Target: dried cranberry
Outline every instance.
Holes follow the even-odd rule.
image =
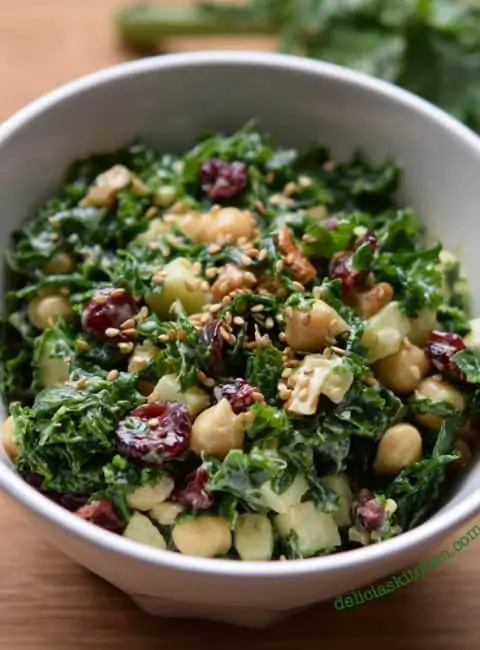
[[[123,420],[119,424],[116,431],[117,439],[121,453],[127,458],[146,465],[158,465],[177,456],[189,447],[192,424],[187,408],[179,402],[157,402],[143,405],[135,409]]]
[[[222,364],[223,358],[224,339],[221,333],[222,320],[212,320],[207,323],[202,330],[201,337],[202,342],[209,345],[211,353],[213,366],[218,368]]]
[[[353,268],[353,256],[356,250],[367,242],[373,254],[377,246],[377,240],[375,236],[371,231],[367,231],[363,236],[354,241],[349,250],[338,254],[331,259],[329,270],[329,276],[333,279],[341,279],[344,290],[347,294],[353,291],[360,292],[367,289],[368,279],[369,274],[365,271],[358,271]],[[348,297],[344,294],[344,298]]]
[[[351,510],[354,524],[357,529],[364,532],[371,532],[379,529],[384,525],[386,516],[384,508],[380,505],[371,491],[367,489],[363,489],[358,492],[353,501]]]
[[[452,360],[452,357],[458,352],[466,348],[461,336],[455,333],[436,331],[435,330],[430,333],[428,342],[426,346],[426,353],[434,366],[440,373],[450,375],[455,379],[461,381],[465,381],[465,375]]]
[[[83,506],[74,512],[75,514],[81,518],[109,531],[117,533],[122,533],[125,526],[116,513],[111,503],[106,498]]]
[[[248,179],[247,166],[243,163],[238,161],[228,162],[215,158],[204,163],[201,168],[201,176],[202,188],[209,198],[214,200],[232,198],[238,195],[247,187]]]
[[[214,395],[217,402],[223,399],[227,399],[231,406],[233,411],[237,414],[244,412],[252,405],[255,403],[255,397],[256,389],[252,386],[242,379],[236,379],[232,382],[219,385],[214,388]]]
[[[213,505],[213,498],[211,494],[205,490],[205,486],[209,478],[207,470],[201,466],[187,477],[185,486],[177,492],[172,495],[172,500],[187,508],[199,510],[207,510]]]
[[[114,343],[132,340],[132,327],[121,328],[123,324],[132,319],[138,314],[139,309],[134,299],[129,293],[122,289],[111,287],[96,292],[92,299],[85,305],[82,315],[82,327],[84,331],[100,339]]]

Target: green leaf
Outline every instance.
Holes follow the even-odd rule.
[[[474,384],[480,383],[480,350],[466,349],[455,354],[451,359],[465,375],[468,382]]]
[[[272,479],[287,466],[286,462],[277,456],[258,450],[253,450],[248,454],[240,450],[231,450],[222,462],[215,459],[205,459],[205,466],[209,476],[206,489],[214,493],[225,493],[236,497],[247,509],[259,512],[263,512],[267,510],[264,504],[262,496],[259,490],[260,486]]]
[[[278,393],[278,384],[284,367],[282,353],[271,344],[254,349],[250,355],[248,360],[246,377],[248,382],[259,390],[264,395],[266,402],[276,402]]]

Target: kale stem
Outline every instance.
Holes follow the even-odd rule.
[[[277,26],[259,21],[246,14],[242,16],[240,12],[221,12],[217,13],[205,11],[200,5],[196,5],[176,8],[166,8],[153,4],[139,4],[128,7],[119,13],[116,19],[117,26],[120,36],[125,44],[134,47],[150,48],[160,45],[164,39],[177,36],[247,35],[270,35],[277,32]]]

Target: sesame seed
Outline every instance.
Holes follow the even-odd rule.
[[[150,242],[149,245],[150,250],[154,251],[158,249],[158,244],[155,242]]]
[[[221,310],[223,306],[221,303],[216,303],[214,304],[209,306],[209,309],[210,313],[214,314]]]
[[[292,371],[289,367],[282,372],[281,376],[283,379],[287,379],[292,373]]]
[[[327,359],[330,359],[332,356],[332,349],[330,348],[326,348],[323,352],[323,357]]]
[[[241,326],[245,324],[245,319],[240,316],[235,316],[233,319],[233,323],[236,325]]]
[[[158,336],[158,340],[163,343],[165,343],[169,341],[169,336],[167,334],[163,334]]]
[[[201,262],[196,262],[192,265],[192,269],[195,274],[200,274],[202,270],[202,265],[199,263]]]
[[[264,205],[261,201],[257,201],[259,202],[256,202],[255,207],[258,212],[263,215],[266,213],[266,209]]]
[[[115,288],[111,293],[112,296],[117,297],[122,295],[125,293],[125,289],[123,288]]]
[[[303,369],[303,375],[307,377],[308,377],[314,374],[314,368],[310,368],[308,367]]]
[[[203,371],[199,370],[198,370],[196,374],[197,378],[203,383],[208,379],[206,375]]]
[[[220,328],[220,332],[223,339],[227,342],[229,342],[230,338],[230,333],[225,330],[224,328]]]
[[[168,333],[168,337],[170,341],[174,341],[177,340],[177,331],[173,329],[171,329]]]
[[[110,370],[106,377],[108,381],[113,381],[118,378],[119,374],[119,371],[115,369],[111,369],[113,370]]]
[[[263,304],[259,304],[255,305],[249,310],[253,313],[258,313],[263,312],[265,308]]]
[[[278,336],[278,337],[281,342],[285,342],[286,340],[286,336],[285,332],[280,332]]]
[[[305,291],[305,287],[300,282],[296,281],[295,281],[293,282],[292,283],[292,287],[298,291],[301,292]]]
[[[281,273],[284,269],[284,264],[283,260],[278,260],[275,264],[275,270],[277,273]]]
[[[252,259],[247,255],[242,255],[240,258],[241,263],[245,266],[248,266],[252,264]]]
[[[336,346],[332,346],[330,349],[335,353],[339,355],[345,356],[347,353],[347,351],[343,349]]]
[[[125,320],[120,326],[120,329],[127,329],[134,328],[135,326],[135,320],[132,318]]]
[[[207,269],[205,273],[206,277],[210,279],[214,279],[218,274],[218,270],[216,267],[212,267],[212,268]]]
[[[227,306],[232,302],[232,299],[230,295],[226,295],[222,300],[222,305],[226,307]]]
[[[305,327],[308,327],[310,324],[312,320],[312,317],[310,313],[304,313],[306,314],[302,314],[300,320],[301,320],[301,324]]]
[[[265,321],[265,328],[268,329],[273,329],[273,328],[275,325],[274,320],[270,317],[268,317]]]
[[[221,250],[221,245],[220,247],[217,243],[213,243],[215,244],[211,244],[207,249],[207,252],[210,254],[216,254],[220,252]]]
[[[107,328],[105,331],[106,336],[110,338],[112,338],[116,337],[120,334],[120,330],[116,328]]]
[[[259,253],[259,250],[256,248],[249,248],[251,249],[247,250],[247,255],[249,255],[251,257],[257,257]]]
[[[51,233],[50,236],[49,236],[52,241],[54,241],[58,240],[59,236],[59,234],[57,233]]]
[[[148,420],[148,423],[151,428],[155,428],[155,427],[159,426],[160,422],[158,418],[152,418]]]
[[[118,347],[121,353],[125,354],[129,354],[133,351],[134,347],[133,343],[129,342],[122,342],[118,344]]]
[[[316,241],[316,238],[313,236],[308,234],[304,234],[306,235],[303,235],[302,240],[303,242],[308,244],[317,242]]]
[[[210,284],[205,280],[200,283],[200,290],[204,293],[208,292],[210,289]]]
[[[312,181],[309,177],[305,176],[300,176],[298,180],[300,187],[305,188],[311,187]]]
[[[88,342],[83,339],[77,339],[76,344],[77,349],[78,349],[81,351],[88,351],[90,348],[90,344],[89,346]]]
[[[237,340],[235,336],[236,335],[230,334],[228,339],[228,343],[232,346],[234,346],[236,344]]]
[[[138,322],[147,318],[149,314],[148,308],[145,306],[143,306],[140,310],[136,318],[137,320]]]
[[[160,275],[156,274],[152,276],[152,281],[154,285],[159,286],[163,285],[164,281],[164,278]]]
[[[134,328],[128,328],[122,331],[128,336],[135,336],[136,334],[136,329]]]
[[[285,313],[288,318],[292,318],[294,314],[294,312],[293,308],[289,306],[289,307],[286,308]]]
[[[229,327],[230,326],[231,326],[233,318],[232,313],[228,311],[225,317],[225,321]]]
[[[283,194],[288,197],[292,196],[297,190],[297,186],[294,182],[290,182],[286,184],[283,190]]]
[[[154,206],[152,206],[146,211],[145,216],[147,219],[151,219],[157,215],[158,213],[158,209]]]
[[[264,248],[259,251],[258,257],[258,261],[264,261],[268,256],[268,250]]]
[[[77,381],[76,386],[77,389],[82,389],[86,387],[87,383],[87,382],[86,378],[83,377]]]
[[[171,250],[168,246],[164,246],[163,250],[163,254],[165,257],[169,257],[171,254]]]
[[[96,295],[95,297],[94,295],[93,301],[97,304],[106,304],[107,300],[108,300],[107,296],[103,295]]]
[[[289,265],[290,265],[295,261],[295,257],[294,253],[289,253],[285,258],[285,262]]]

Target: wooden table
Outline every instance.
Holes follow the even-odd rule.
[[[377,601],[348,611],[336,611],[331,604],[322,605],[266,631],[257,632],[243,631],[206,623],[167,621],[151,618],[136,610],[126,597],[59,554],[35,535],[35,531],[20,515],[15,506],[0,495],[0,650],[67,650],[81,648],[100,650],[184,648],[220,647],[235,650],[244,647],[283,650],[327,648],[331,650],[406,650],[478,650],[480,626],[480,583],[479,540],[449,562],[413,584]],[[41,93],[77,76],[123,60],[126,56],[117,45],[111,22],[112,12],[123,6],[126,0],[0,0],[0,120]],[[265,41],[234,43],[217,39],[211,46],[268,49],[271,45]],[[190,39],[174,44],[178,49],[205,48],[205,42]]]

